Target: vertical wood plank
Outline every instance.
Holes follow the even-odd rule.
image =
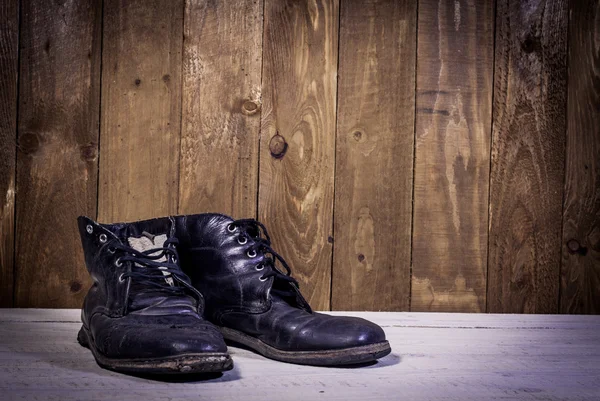
[[[559,290],[559,270],[561,254],[561,208],[563,192],[566,111],[567,0],[513,2],[498,0],[497,10],[492,161],[490,200],[490,230],[488,304],[488,312],[557,313]]]
[[[561,313],[581,313],[600,314],[600,308],[600,2],[596,0],[574,1],[570,1],[568,99],[565,186],[563,218],[561,285],[561,296],[560,309]]]
[[[78,214],[95,215],[96,208],[101,16],[101,3],[93,0],[66,2],[54,2],[39,0],[23,0],[21,19],[18,142],[17,168],[16,307],[79,307],[90,282],[84,265],[76,221]]]
[[[260,153],[259,215],[272,234],[275,248],[283,255],[291,266],[295,277],[300,281],[303,294],[315,309],[324,310],[330,308],[331,245],[333,205],[337,53],[339,12],[338,0],[295,1],[266,0],[263,48],[263,104]]]
[[[18,74],[19,0],[5,0],[0,5],[0,307],[9,307],[13,305],[14,237],[14,220],[16,145],[17,123],[17,80]]]
[[[488,209],[492,79],[493,71],[493,2],[482,0],[457,0],[453,1],[421,0],[419,4],[417,67],[415,176],[414,191],[414,212],[411,311],[439,311],[478,312],[485,311],[486,298],[487,222]]]
[[[407,310],[409,306],[410,282],[410,256],[414,130],[414,99],[416,43],[416,1],[372,0],[361,2],[342,0],[340,7],[340,34],[335,194],[334,254],[332,296],[332,310]]]
[[[104,221],[134,220],[176,213],[178,201],[178,177],[181,111],[181,74],[184,0],[134,0],[105,0],[104,5],[104,24],[100,171],[99,204],[99,219]]]
[[[183,72],[183,103],[179,198],[179,213],[192,213],[214,211],[228,214],[238,217],[256,217],[259,130],[260,128],[263,0],[224,1],[187,0],[185,14]]]

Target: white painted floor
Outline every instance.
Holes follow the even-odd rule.
[[[392,345],[392,354],[371,365],[357,368],[330,368],[299,366],[272,361],[246,350],[230,347],[236,368],[217,377],[199,378],[189,382],[158,381],[111,372],[97,366],[89,350],[83,348],[75,341],[79,326],[79,310],[0,309],[0,400],[75,400],[110,399],[144,401],[149,400],[279,400],[362,400],[477,400],[587,400],[600,401],[600,316],[507,315],[399,313],[347,313],[369,319],[383,326]]]

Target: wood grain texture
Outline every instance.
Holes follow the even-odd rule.
[[[596,0],[570,1],[569,44],[569,62],[566,161],[563,220],[560,312],[565,313],[587,313],[600,314],[600,2]]]
[[[7,0],[0,3],[0,307],[9,307],[13,305],[14,255],[15,174],[16,158],[17,110],[18,45],[19,33],[19,0]]]
[[[334,254],[332,296],[332,308],[339,310],[407,310],[409,306],[410,284],[410,258],[414,129],[414,99],[416,43],[416,1],[374,0],[362,2],[342,0],[340,7],[340,30],[335,195]]]
[[[258,150],[260,123],[263,1],[249,0],[230,2],[221,1],[191,0],[186,3],[184,36],[182,137],[180,166],[179,213],[218,212],[238,217],[255,217],[258,180]]]
[[[51,2],[39,0],[23,0],[21,14],[18,143],[17,167],[16,242],[16,306],[73,307],[80,306],[90,281],[84,265],[76,218],[79,214],[96,215],[98,127],[99,115],[101,7],[98,1]]]
[[[100,368],[89,351],[74,341],[81,326],[79,310],[4,310],[0,311],[0,385],[5,400],[82,400],[116,399],[126,401],[152,400],[293,401],[319,400],[372,401],[429,401],[433,400],[456,401],[498,400],[597,401],[600,397],[598,382],[600,375],[600,318],[596,316],[541,316],[417,313],[352,313],[357,316],[382,325],[393,352],[375,364],[353,369],[338,367],[326,368],[286,364],[267,359],[249,350],[230,345],[229,351],[235,360],[234,369],[215,376],[165,380],[116,373]]]
[[[103,53],[100,179],[98,208],[99,220],[107,222],[142,219],[177,213],[181,104],[181,74],[184,0],[155,0],[147,1],[105,0],[104,5],[104,32]]]
[[[499,0],[497,6],[494,101],[494,116],[490,204],[488,312],[556,313],[558,309],[560,259],[561,255],[561,219],[563,188],[566,119],[567,41],[567,1],[545,1],[513,2]]]
[[[411,311],[449,311],[478,312],[485,311],[486,299],[487,222],[488,209],[490,140],[491,130],[491,98],[492,92],[494,11],[492,2],[481,0],[442,1],[434,0],[420,0],[419,8],[417,67],[415,168]]]
[[[266,0],[263,47],[263,104],[260,155],[259,215],[272,234],[275,249],[286,258],[301,286],[301,290],[315,309],[329,309],[332,245],[329,238],[332,234],[334,180],[336,85],[339,5],[337,0],[296,1]]]

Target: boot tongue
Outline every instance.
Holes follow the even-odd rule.
[[[153,235],[143,230],[141,237],[135,237],[131,236],[127,238],[130,247],[140,252],[143,252],[158,248],[162,248],[167,239],[167,234]],[[168,277],[164,279],[170,286],[174,286],[173,278]],[[163,256],[155,261],[157,262],[167,262],[166,256]],[[135,266],[139,268],[149,268],[147,267],[135,262]],[[154,256],[160,253],[162,251],[158,250],[148,255]],[[163,275],[169,276],[169,272],[163,271]],[[166,267],[157,267],[162,270],[166,270]]]
[[[185,295],[174,295],[164,291],[159,288],[141,283],[136,280],[132,280],[129,293],[129,311],[139,314],[152,315],[166,315],[174,313],[195,313],[196,309],[195,305],[195,301],[191,296]],[[140,252],[144,252],[163,247],[168,238],[167,233],[153,234],[143,231],[140,236],[131,235],[126,238],[129,246],[134,249]],[[142,272],[145,269],[155,269],[166,270],[166,267],[158,267],[146,266],[136,262],[132,268]],[[176,285],[171,277],[165,277],[165,281],[167,285],[172,287]],[[159,263],[163,262],[167,263],[167,258],[164,256],[154,261]],[[158,250],[155,252],[150,252],[149,255],[157,255],[162,251]],[[169,276],[168,271],[162,271],[163,275]]]

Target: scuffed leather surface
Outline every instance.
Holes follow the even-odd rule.
[[[379,326],[364,319],[334,316],[311,312],[309,308],[303,306],[305,301],[299,296],[294,302],[270,295],[273,277],[263,282],[259,279],[266,271],[257,271],[255,267],[263,260],[264,256],[260,254],[254,258],[247,257],[246,251],[253,243],[251,239],[245,245],[240,245],[237,240],[239,233],[230,233],[226,227],[233,221],[230,217],[218,214],[176,216],[176,235],[180,242],[179,252],[183,271],[191,278],[194,286],[204,295],[207,318],[216,324],[243,332],[281,350],[295,351],[340,349],[377,343],[385,340],[385,333]]]
[[[132,223],[121,223],[110,225],[99,224],[86,217],[79,217],[78,222],[87,268],[93,280],[93,284],[85,298],[82,310],[82,321],[86,329],[90,332],[99,351],[109,358],[143,358],[173,356],[188,353],[215,352],[226,352],[226,346],[221,334],[216,327],[201,317],[202,311],[197,300],[191,296],[169,294],[150,287],[147,291],[137,291],[131,284],[131,279],[119,280],[121,274],[130,271],[131,263],[123,263],[120,267],[115,264],[118,254],[109,252],[109,247],[116,242],[127,244],[127,236],[139,236],[144,231],[156,234],[161,233],[174,234],[175,227],[172,218],[161,218]],[[100,240],[100,234],[105,234],[108,240],[103,244]],[[94,228],[91,234],[86,231],[88,224]]]
[[[157,358],[194,353],[217,352],[225,353],[227,348],[218,329],[213,325],[201,319],[196,315],[185,316],[173,315],[151,315],[131,314],[124,317],[115,319],[102,314],[97,314],[92,317],[90,324],[90,330],[97,348],[105,356],[115,358]]]

